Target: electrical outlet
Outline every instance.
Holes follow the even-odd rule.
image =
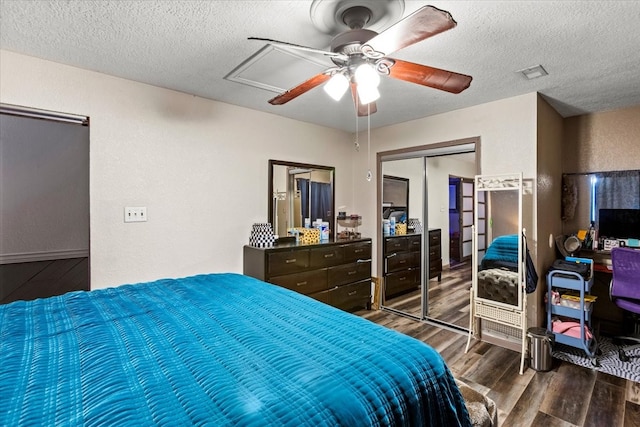
[[[147,222],[147,211],[146,207],[125,207],[124,212],[124,222]]]

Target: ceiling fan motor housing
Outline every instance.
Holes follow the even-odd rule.
[[[360,46],[368,41],[377,35],[375,31],[364,29],[356,29],[344,32],[335,36],[331,42],[331,49],[333,52],[342,53],[346,55],[361,54]]]

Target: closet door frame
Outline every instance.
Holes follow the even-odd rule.
[[[419,157],[423,158],[423,213],[421,220],[423,228],[421,274],[421,313],[419,317],[382,305],[381,309],[395,313],[400,315],[436,325],[459,332],[467,332],[467,329],[428,317],[428,285],[428,280],[429,264],[429,248],[428,239],[423,237],[428,234],[428,207],[429,207],[427,158],[433,156],[475,152],[476,168],[477,174],[481,173],[481,146],[480,136],[468,138],[418,146],[379,152],[377,154],[377,171],[376,224],[382,224],[382,209],[378,209],[382,204],[382,163],[385,161],[406,159]],[[376,277],[383,278],[383,264],[384,260],[382,244],[383,239],[382,226],[378,226],[376,234],[377,248]]]

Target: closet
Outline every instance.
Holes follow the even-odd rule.
[[[454,280],[447,277],[450,267],[449,246],[449,179],[451,175],[470,178],[472,188],[478,165],[475,152],[478,142],[475,138],[446,143],[378,153],[378,222],[377,275],[379,279],[381,308],[414,319],[432,322],[466,333],[468,324],[468,290],[471,279],[468,261],[464,273],[461,268],[458,273],[469,275],[468,280]],[[391,234],[385,224],[391,218],[407,225],[406,234]],[[471,238],[470,231],[472,202],[465,200],[470,218],[467,252],[470,256]]]

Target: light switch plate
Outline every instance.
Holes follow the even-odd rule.
[[[147,222],[147,207],[124,207],[124,222]]]

